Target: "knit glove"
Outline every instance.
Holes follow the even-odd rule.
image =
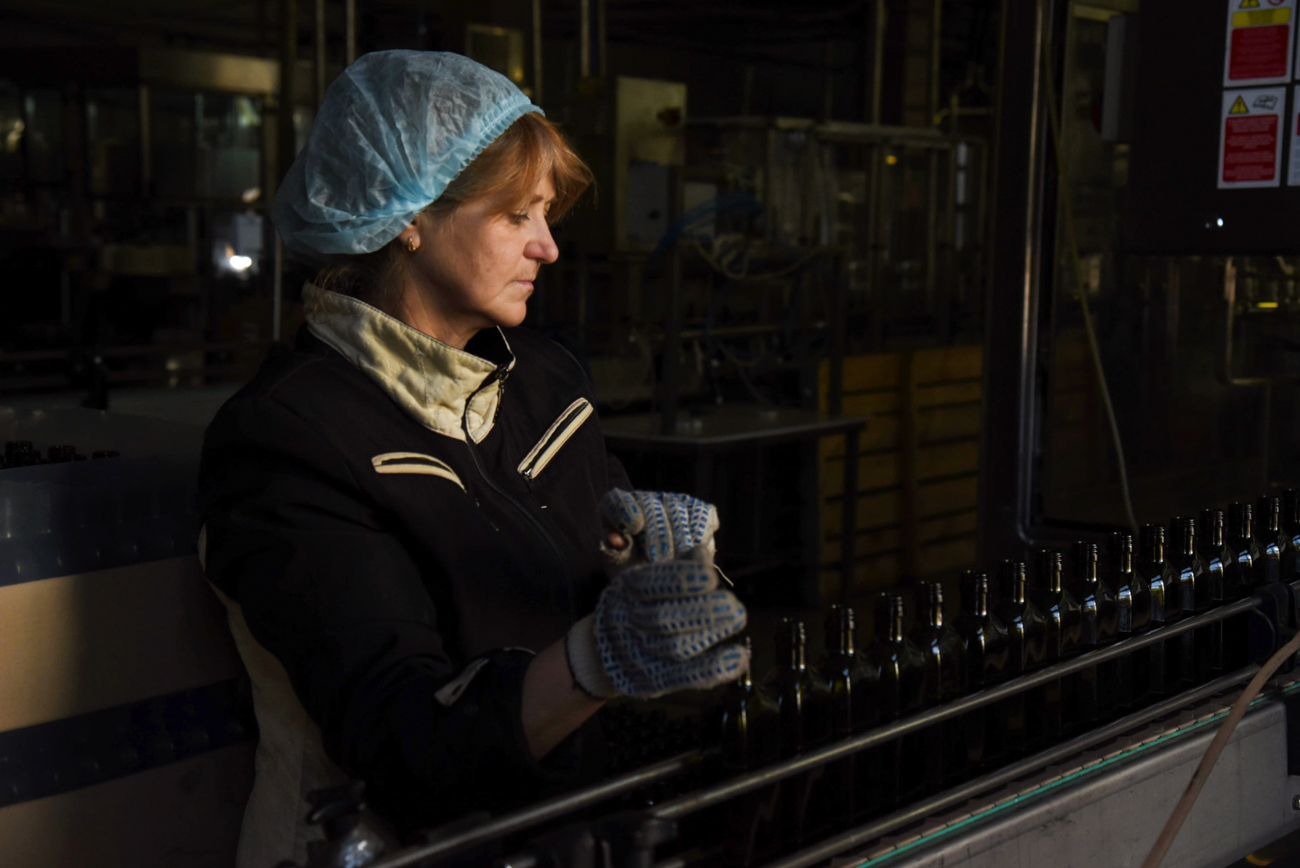
[[[652,563],[674,559],[692,559],[712,564],[716,549],[714,535],[719,525],[717,510],[713,505],[687,494],[613,489],[605,494],[600,503],[602,521],[606,529],[619,532],[629,544],[616,548],[607,539],[600,542],[607,561],[607,570],[611,576],[636,563]]]
[[[648,699],[681,689],[708,689],[735,679],[749,667],[749,652],[737,645],[717,645],[745,628],[747,616],[743,605],[731,592],[718,589],[716,569],[707,564],[691,560],[670,560],[657,563],[632,565],[616,576],[604,590],[594,612],[576,623],[570,630],[565,643],[568,662],[575,684],[594,698],[607,699],[619,695]]]

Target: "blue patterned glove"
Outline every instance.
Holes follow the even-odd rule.
[[[613,575],[634,563],[652,563],[676,559],[692,559],[711,564],[716,550],[714,535],[719,525],[717,510],[713,505],[687,494],[612,489],[601,499],[600,508],[603,522],[607,529],[620,532],[632,544],[621,548],[615,548],[606,540],[601,543]]]
[[[605,699],[620,695],[649,699],[681,689],[708,689],[735,679],[749,666],[748,651],[737,645],[717,645],[745,628],[747,617],[744,607],[731,592],[718,589],[716,569],[700,561],[676,560],[631,566],[615,577],[603,592],[594,613],[573,625],[565,642],[569,666],[576,684],[593,697]]]

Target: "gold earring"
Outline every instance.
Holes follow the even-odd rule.
[[[409,252],[413,252],[417,249],[418,243],[416,237],[412,236],[407,239],[406,243],[406,247]]]

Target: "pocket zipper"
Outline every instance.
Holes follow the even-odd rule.
[[[527,480],[532,481],[541,473],[554,457],[593,412],[592,404],[585,398],[579,398],[573,402],[547,430],[543,436],[524,458],[517,469]]]

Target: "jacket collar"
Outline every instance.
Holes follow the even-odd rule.
[[[492,430],[500,404],[504,374],[514,368],[515,358],[499,328],[493,330],[499,341],[500,355],[506,360],[498,363],[452,347],[355,298],[307,283],[304,287],[305,319],[311,332],[376,381],[395,402],[427,428],[455,439],[466,440],[461,418],[466,418],[473,442],[481,442]],[[500,368],[502,375],[493,377]]]

